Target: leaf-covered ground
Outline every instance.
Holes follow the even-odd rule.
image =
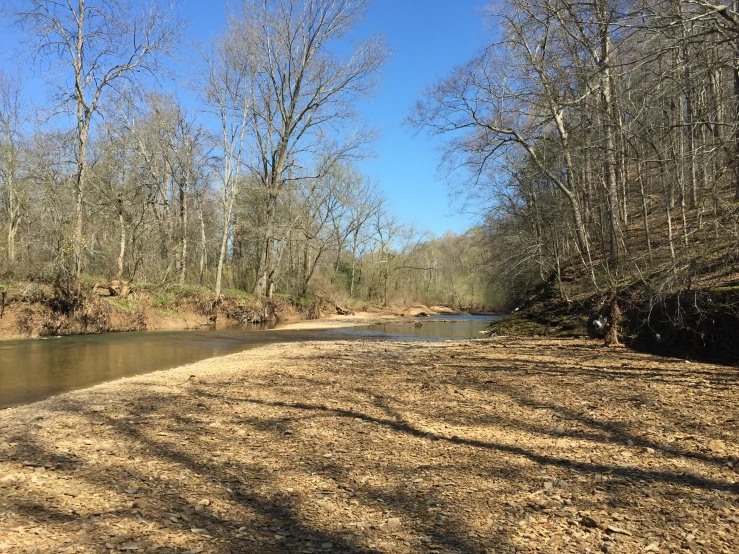
[[[0,552],[177,552],[332,553],[681,552],[739,553],[739,487],[734,465],[739,463],[739,417],[738,370],[607,349],[585,340],[490,339],[438,343],[350,341],[280,344],[66,394],[40,403],[0,412]]]

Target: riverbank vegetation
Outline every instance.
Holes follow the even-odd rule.
[[[576,3],[565,0],[502,0],[489,5],[487,15],[498,34],[481,53],[427,90],[410,120],[419,127],[446,140],[445,165],[459,177],[458,192],[486,215],[485,231],[498,282],[505,283],[514,305],[542,307],[553,298],[587,322],[601,315],[620,328],[618,313],[622,312],[623,334],[632,344],[648,342],[657,350],[688,341],[705,353],[718,346],[729,359],[739,360],[739,351],[725,337],[735,335],[739,325],[739,72],[736,54],[739,43],[739,13],[730,6],[697,1],[628,3],[616,0]],[[532,303],[533,291],[549,282],[548,293]],[[546,314],[529,312],[532,320],[546,321]],[[619,333],[606,333],[613,343]]]
[[[366,8],[364,1],[320,2],[245,2],[193,69],[198,86],[188,88],[172,80],[166,62],[182,39],[177,11],[153,1],[147,16],[130,24],[122,19],[136,13],[144,4],[133,0],[109,5],[11,1],[8,13],[38,50],[37,63],[54,76],[44,105],[32,105],[21,74],[0,74],[0,220],[5,230],[0,239],[0,281],[11,283],[9,302],[26,299],[26,283],[62,296],[90,289],[92,283],[131,282],[140,291],[204,288],[212,290],[211,302],[229,301],[225,290],[243,291],[262,301],[279,297],[320,297],[340,303],[366,302],[385,305],[406,300],[479,308],[494,301],[487,287],[485,252],[476,229],[465,235],[434,238],[398,222],[376,184],[360,172],[355,162],[367,155],[373,134],[355,112],[357,102],[372,92],[388,50],[380,37],[357,42],[345,56],[335,54]],[[187,99],[162,90],[180,87]],[[167,87],[151,81],[152,74]]]
[[[373,94],[389,49],[378,36],[346,43],[366,8],[366,0],[246,2],[191,69],[198,86],[187,86],[170,75],[168,60],[183,38],[177,12],[154,1],[147,16],[130,25],[107,7],[17,0],[6,11],[37,49],[37,63],[51,76],[49,95],[41,105],[31,105],[21,74],[0,75],[0,220],[7,230],[0,238],[0,281],[74,289],[86,280],[130,282],[139,288],[206,287],[217,304],[228,288],[260,299],[320,297],[339,304],[416,302],[496,309],[532,306],[534,290],[546,290],[533,321],[557,302],[580,323],[577,333],[588,332],[587,322],[604,315],[608,342],[621,340],[669,352],[674,344],[689,342],[702,352],[722,351],[727,359],[739,359],[739,352],[726,340],[739,326],[739,73],[736,56],[739,16],[735,8],[696,0],[668,3],[601,0],[589,5],[559,0],[500,0],[484,11],[492,28],[486,48],[423,93],[408,122],[447,141],[443,166],[465,206],[480,215],[481,224],[460,236],[432,237],[397,220],[376,183],[360,172],[357,162],[370,154],[373,133],[357,114],[358,102]],[[120,4],[134,13],[144,4],[129,0]],[[544,330],[561,327],[551,317]]]

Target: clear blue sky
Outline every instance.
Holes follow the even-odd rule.
[[[365,109],[368,120],[382,129],[381,137],[375,147],[379,157],[363,163],[365,172],[376,179],[386,193],[396,214],[404,221],[413,222],[421,229],[429,229],[439,236],[448,229],[463,234],[472,224],[470,217],[458,213],[457,207],[450,205],[446,182],[438,177],[437,167],[439,162],[438,141],[432,141],[423,133],[417,134],[403,123],[423,90],[448,73],[454,66],[469,60],[485,42],[484,23],[482,8],[487,2],[476,0],[374,0],[371,10],[359,31],[363,33],[380,32],[385,35],[393,53],[386,66],[381,87],[375,98]]]
[[[377,156],[360,164],[366,175],[378,183],[389,199],[392,211],[402,220],[439,235],[448,229],[461,234],[474,223],[470,217],[459,213],[457,207],[450,205],[446,183],[437,171],[439,160],[438,143],[404,125],[403,120],[410,112],[421,91],[449,72],[454,66],[467,60],[487,41],[482,10],[486,0],[374,0],[367,16],[355,33],[362,39],[376,33],[384,34],[393,53],[385,67],[381,86],[372,100],[361,108],[371,125],[381,129],[380,139],[372,146]],[[228,0],[183,0],[183,7],[191,22],[187,35],[206,44],[223,28]],[[0,66],[9,70],[19,59],[17,37],[4,22],[0,29]],[[35,101],[44,97],[41,91],[33,90],[30,94]],[[186,57],[195,52],[186,47],[182,50]],[[40,86],[33,78],[29,84],[33,87]]]

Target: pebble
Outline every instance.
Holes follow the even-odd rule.
[[[389,518],[387,521],[387,526],[388,530],[393,531],[399,529],[401,525],[401,521],[400,518]]]
[[[596,528],[603,528],[602,524],[598,518],[591,516],[584,516],[580,522],[583,527],[591,528],[595,529]]]
[[[18,484],[18,481],[16,477],[12,475],[7,475],[1,478],[0,479],[0,487],[4,488],[7,487],[12,487]]]
[[[628,536],[632,536],[632,533],[628,531],[621,528],[610,525],[609,524],[606,528],[606,532],[625,535]]]

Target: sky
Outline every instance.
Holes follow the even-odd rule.
[[[402,124],[422,91],[449,73],[454,66],[466,62],[486,43],[486,28],[482,10],[487,1],[481,0],[373,0],[366,18],[355,30],[357,38],[367,38],[376,32],[384,35],[392,52],[384,68],[380,86],[372,99],[362,104],[360,111],[370,125],[379,129],[379,139],[370,147],[375,156],[360,163],[361,168],[367,177],[376,182],[388,199],[391,211],[402,221],[439,236],[448,230],[462,234],[475,223],[474,217],[460,212],[459,207],[450,202],[445,176],[438,171],[441,142]],[[185,35],[206,44],[222,30],[229,1],[225,0],[181,0],[182,8],[191,23]],[[17,34],[3,24],[0,28],[0,67],[9,70],[22,58]],[[29,84],[31,98],[37,101],[44,97],[43,83],[24,70]],[[184,45],[185,58],[196,50]]]

